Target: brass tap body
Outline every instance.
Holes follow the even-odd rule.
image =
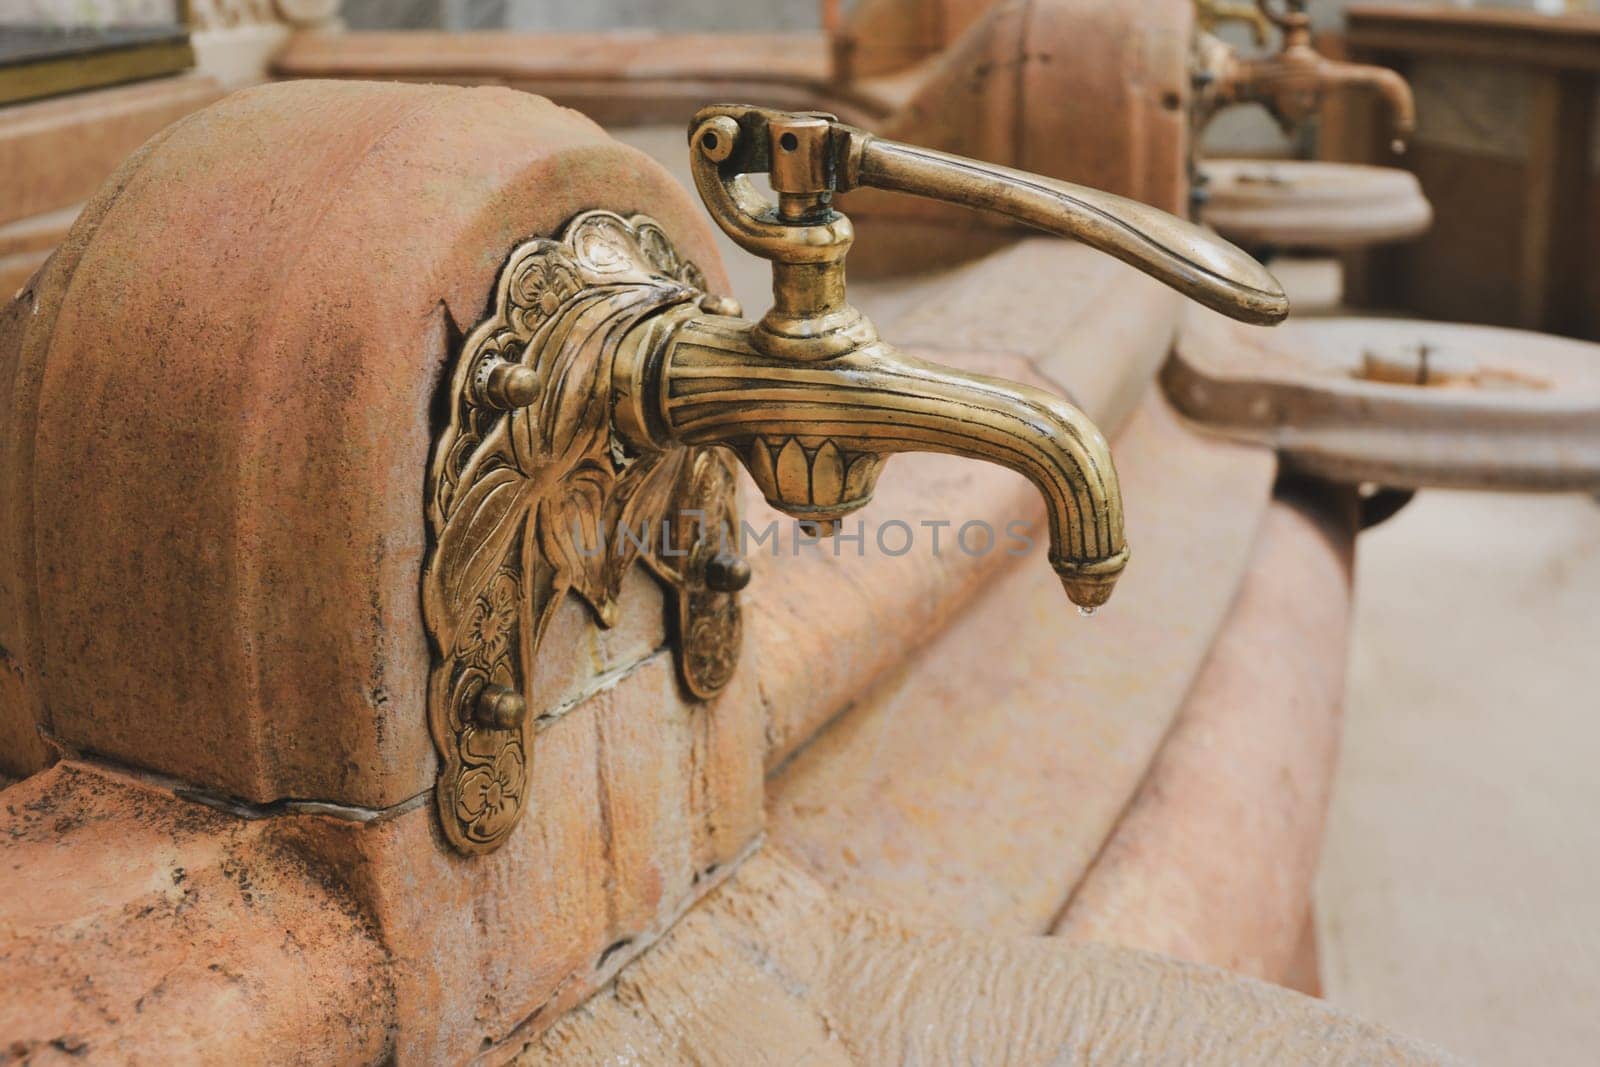
[[[1203,33],[1196,48],[1197,119],[1202,126],[1220,108],[1250,102],[1263,104],[1287,133],[1319,112],[1327,93],[1365,87],[1379,93],[1387,102],[1391,116],[1392,148],[1400,153],[1416,128],[1415,102],[1409,84],[1396,71],[1373,65],[1348,63],[1328,59],[1315,50],[1305,0],[1286,0],[1286,10],[1281,14],[1273,10],[1269,0],[1256,0],[1260,17],[1280,28],[1282,44],[1274,54],[1257,58],[1243,58],[1208,33]],[[1198,0],[1197,12],[1207,10],[1209,0]],[[1200,17],[1201,29],[1208,30],[1204,14]]]
[[[1042,390],[928,363],[898,352],[847,298],[844,262],[855,236],[849,219],[832,208],[833,194],[866,184],[992,210],[1107,251],[1218,310],[1246,321],[1272,324],[1287,315],[1287,301],[1275,280],[1249,256],[1201,229],[1149,206],[1069,184],[880,139],[823,115],[721,105],[701,110],[689,129],[695,183],[714,219],[737,244],[773,263],[773,306],[756,322],[696,306],[677,307],[623,346],[614,370],[614,425],[633,448],[644,449],[678,444],[726,446],[736,453],[774,508],[833,533],[838,520],[867,504],[887,457],[902,451],[940,452],[996,462],[1027,475],[1046,500],[1051,536],[1050,560],[1072,601],[1089,610],[1105,602],[1128,559],[1120,491],[1108,443],[1089,418],[1069,402]],[[766,173],[779,199],[773,204],[748,180],[751,173]]]

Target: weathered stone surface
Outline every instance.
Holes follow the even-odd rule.
[[[1301,955],[1338,747],[1351,599],[1350,571],[1356,527],[1354,497],[1333,494],[1310,502],[1280,498],[1266,513],[1240,593],[1175,723],[1142,784],[1055,926],[1056,933],[1076,939],[1128,945],[1281,983],[1290,980]]]
[[[1426,1064],[1454,1062],[1448,1055],[1341,1014],[1321,1002],[1244,978],[1131,950],[1035,937],[1002,937],[923,926],[830,897],[814,882],[771,851],[754,858],[609,989],[566,1017],[518,1057],[518,1063],[591,1064],[624,1056],[664,1064],[1046,1063],[1319,1064]]]
[[[243,819],[174,797],[169,791],[69,761],[0,792],[0,967],[6,991],[0,998],[0,1061],[153,1064],[171,1062],[300,1063],[309,1049],[325,1062],[377,1062],[389,1055],[395,1003],[379,938],[332,873],[283,841],[280,821]]]
[[[354,1062],[455,1062],[521,1031],[536,1032],[602,985],[732,869],[759,836],[762,818],[761,711],[746,670],[710,706],[683,699],[669,653],[651,654],[615,685],[601,689],[539,732],[530,769],[528,815],[505,847],[486,857],[462,858],[445,844],[427,795],[384,814],[296,803],[275,811],[219,811],[155,786],[69,761],[0,792],[0,970],[9,988],[29,991],[0,1005],[0,1044],[44,1049],[57,1039],[109,1051],[118,1060],[144,1063],[173,1048],[240,1060],[278,1047]],[[156,995],[168,996],[160,1014],[145,1014]]]
[[[430,788],[433,758],[423,707],[428,658],[417,594],[424,547],[422,496],[433,398],[455,334],[480,317],[492,279],[511,246],[587,208],[648,209],[720,286],[723,280],[697,207],[663,172],[577,115],[513,91],[301,82],[241,92],[180,124],[92,204],[74,234],[73,268],[48,271],[12,315],[17,363],[0,476],[30,507],[8,516],[4,589],[22,609],[5,644],[36,692],[28,698],[60,741],[260,803],[291,796],[370,806],[391,805]]]
[[[669,653],[651,655],[615,685],[602,689],[537,732],[531,755],[527,815],[503,847],[487,855],[466,858],[448,848],[429,800],[370,823],[302,818],[292,833],[299,846],[345,877],[388,949],[396,1009],[395,1056],[403,1063],[453,1062],[521,1032],[536,1033],[591,993],[655,940],[698,897],[720,881],[758,837],[761,827],[760,708],[747,667],[712,704],[689,703],[681,695]]]
[[[1168,731],[1246,567],[1275,467],[1270,453],[1201,437],[1182,427],[1158,397],[1152,396],[1115,441],[1134,560],[1112,601],[1091,620],[1078,618],[1036,552],[986,576],[987,587],[950,627],[865,694],[768,782],[772,841],[830,890],[870,905],[969,928],[1025,933],[1045,932],[1113,829]]]
[[[42,268],[33,283],[0,308],[0,450],[0,498],[8,503],[0,512],[0,669],[0,769],[19,778],[45,767],[55,756],[41,737],[41,729],[46,723],[38,615],[38,589],[34,572],[33,519],[36,507],[31,478],[37,443],[33,428],[37,419],[45,355],[52,334],[39,324],[53,322],[67,294],[68,285],[97,224],[146,158],[163,143],[169,131],[162,131],[122,163],[80,215],[80,222]]]

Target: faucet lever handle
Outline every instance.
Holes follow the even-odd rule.
[[[945,153],[886,140],[822,114],[783,112],[752,107],[720,105],[701,109],[691,124],[691,149],[697,186],[718,223],[743,248],[769,258],[813,255],[824,242],[820,229],[840,218],[830,207],[832,194],[863,186],[897,191],[1000,214],[1049,233],[1081,241],[1131,265],[1218,312],[1248,323],[1275,324],[1288,316],[1289,303],[1278,281],[1248,254],[1201,227],[1152,206],[1094,189]],[[768,173],[780,201],[774,208],[744,177],[753,173]]]
[[[904,192],[993,212],[1060,236],[1076,239],[1138,269],[1213,310],[1248,323],[1271,325],[1287,317],[1290,303],[1277,280],[1253,257],[1210,231],[1153,206],[1097,189],[873,137],[860,152],[859,184]]]

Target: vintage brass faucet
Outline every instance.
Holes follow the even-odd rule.
[[[679,673],[690,694],[708,700],[728,685],[738,661],[742,630],[738,594],[752,573],[726,535],[740,528],[732,457],[738,457],[775,508],[827,531],[869,500],[886,457],[901,451],[943,452],[997,462],[1029,476],[1048,502],[1052,563],[1071,599],[1088,611],[1106,601],[1128,558],[1117,478],[1105,438],[1076,406],[1041,390],[927,363],[895,351],[846,297],[845,260],[853,239],[852,223],[831,205],[835,192],[871,185],[988,209],[1103,249],[1225,314],[1260,324],[1284,319],[1288,303],[1275,279],[1242,251],[1158,209],[1096,191],[875,138],[826,116],[721,105],[700,111],[689,133],[695,181],[714,219],[739,245],[773,263],[774,304],[758,322],[746,321],[733,300],[707,293],[704,276],[650,217],[590,209],[569,220],[558,235],[532,237],[511,252],[497,281],[490,313],[466,336],[448,386],[448,419],[435,442],[428,486],[431,550],[423,581],[423,613],[438,655],[430,681],[428,715],[442,764],[435,794],[445,835],[464,853],[488,852],[505,842],[525,807],[522,773],[547,701],[539,695],[539,643],[562,604],[575,595],[605,627],[619,619],[624,577],[637,561],[654,573],[668,593]],[[772,204],[749,179],[767,173],[778,199]]]
[[[851,222],[831,206],[833,194],[863,185],[895,190],[994,211],[1104,250],[1226,314],[1251,322],[1276,323],[1287,314],[1287,301],[1272,275],[1244,253],[1192,225],[1151,207],[1090,189],[881,139],[825,115],[784,113],[741,105],[704,108],[692,122],[690,140],[695,183],[713,218],[738,245],[773,263],[774,306],[757,322],[685,309],[674,325],[618,361],[617,426],[638,447],[672,443],[731,446],[774,508],[831,530],[838,519],[866,505],[887,455],[908,451],[942,452],[998,462],[1029,476],[1048,501],[1052,563],[1072,601],[1090,610],[1106,601],[1128,558],[1117,478],[1104,437],[1079,409],[1048,392],[919,361],[896,351],[846,298],[845,259],[854,238]],[[748,175],[769,174],[776,205],[756,190]]]
[[[1202,126],[1222,107],[1249,102],[1262,103],[1287,132],[1317,113],[1327,92],[1359,87],[1373,88],[1386,99],[1390,108],[1394,151],[1401,152],[1416,126],[1414,99],[1407,81],[1394,71],[1379,66],[1338,62],[1322,57],[1312,46],[1311,23],[1304,0],[1286,0],[1283,13],[1274,12],[1269,0],[1256,0],[1260,18],[1278,26],[1282,35],[1281,48],[1272,55],[1261,58],[1241,58],[1229,46],[1204,32],[1196,44],[1196,121]],[[1218,18],[1241,18],[1233,4],[1222,14],[1222,6],[1210,0],[1197,0],[1197,17],[1204,31]]]

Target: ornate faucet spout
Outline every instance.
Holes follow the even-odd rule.
[[[936,452],[1004,464],[1029,478],[1046,501],[1051,544],[1049,559],[1073,603],[1091,609],[1105,603],[1128,559],[1118,479],[1106,438],[1082,411],[1060,397],[1026,385],[964,372],[904,355],[882,341],[825,361],[806,363],[764,355],[756,348],[752,323],[732,317],[694,314],[667,335],[661,351],[639,355],[659,371],[659,380],[642,389],[653,411],[626,419],[624,425],[652,424],[671,439],[686,444],[727,446],[738,455],[767,499],[776,509],[832,532],[837,521],[868,503],[887,456],[903,452]]]

